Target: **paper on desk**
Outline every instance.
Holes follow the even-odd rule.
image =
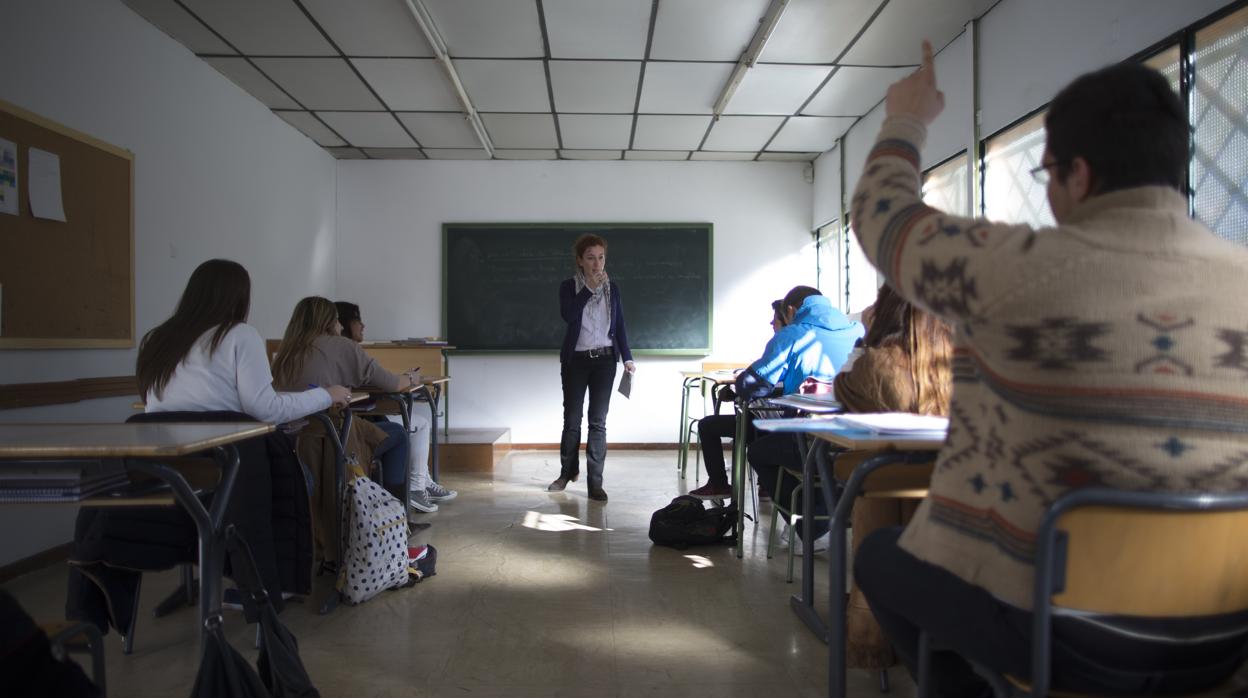
[[[626,398],[630,398],[632,386],[632,380],[633,374],[625,370],[622,377],[617,391]]]
[[[31,147],[28,151],[28,193],[32,215],[36,217],[64,222],[66,221],[63,205],[60,162],[59,155]]]
[[[0,139],[0,213],[15,215],[19,214],[18,191],[17,147],[15,143],[7,140]]]
[[[752,424],[758,429],[766,431],[800,433],[816,433],[822,431],[844,431],[846,427],[837,421],[837,417],[824,417],[783,418],[775,419],[755,419]]]
[[[840,421],[847,426],[871,430],[880,433],[902,434],[916,432],[945,432],[948,428],[948,419],[944,417],[919,415],[906,413],[858,413],[839,416]]]

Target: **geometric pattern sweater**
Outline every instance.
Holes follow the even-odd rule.
[[[1220,491],[1248,489],[1248,250],[1220,239],[1188,216],[1186,199],[1172,188],[1142,187],[1108,193],[1082,201],[1061,226],[1037,229],[949,215],[921,203],[919,156],[927,131],[921,122],[904,116],[886,119],[851,202],[852,227],[867,256],[900,295],[955,325],[954,382],[948,437],[938,458],[928,496],[899,541],[903,549],[1020,608],[1031,609],[1036,533],[1046,508],[1072,488],[1098,486],[1140,491]]]

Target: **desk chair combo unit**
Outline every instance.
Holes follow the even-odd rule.
[[[743,363],[703,362],[701,370],[695,371],[681,371],[683,377],[680,425],[678,435],[678,458],[677,469],[681,479],[685,479],[689,452],[689,447],[691,440],[695,445],[695,481],[697,476],[701,453],[700,438],[697,429],[698,421],[703,417],[708,415],[706,401],[709,387],[713,411],[708,414],[718,415],[722,404],[718,394],[717,387],[732,384],[738,371],[749,366]],[[696,389],[701,394],[703,402],[702,416],[691,415],[689,402],[691,393]]]
[[[1031,635],[1030,684],[1022,678],[1001,674],[971,662],[972,667],[989,682],[998,698],[1022,696],[1052,696],[1080,698],[1081,694],[1063,692],[1053,681],[1053,620],[1069,616],[1092,620],[1100,627],[1129,638],[1139,632],[1139,621],[1212,619],[1248,612],[1248,492],[1210,494],[1134,492],[1096,488],[1072,490],[1050,505],[1038,533]],[[931,655],[941,647],[940,639],[925,632],[920,636],[918,698],[931,696]],[[1177,648],[1192,642],[1192,630],[1149,631],[1150,639]],[[1227,684],[1196,694],[1202,697],[1244,695],[1246,688]],[[1217,628],[1201,627],[1200,636],[1217,634]],[[1243,626],[1222,628],[1222,632],[1244,632]]]

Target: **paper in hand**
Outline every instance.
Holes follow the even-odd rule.
[[[617,391],[626,398],[630,398],[633,374],[625,370],[622,377]]]

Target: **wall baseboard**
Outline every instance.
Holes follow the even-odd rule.
[[[68,559],[73,543],[65,543],[0,567],[0,585],[20,576],[45,568],[56,563],[62,562]]]
[[[0,410],[73,403],[86,400],[124,396],[138,397],[136,376],[122,376],[87,378],[53,382],[5,384],[0,386]]]
[[[679,448],[679,444],[674,442],[668,443],[657,443],[635,442],[617,443],[609,442],[607,447],[611,450],[674,450]],[[559,450],[561,444],[555,443],[513,443],[509,445],[511,450]]]

